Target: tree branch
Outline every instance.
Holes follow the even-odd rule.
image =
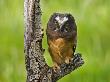
[[[52,82],[55,82],[60,79],[66,75],[70,73],[74,70],[83,65],[84,63],[83,58],[82,60],[81,55],[82,54],[78,53],[76,54],[75,54],[70,64],[67,64],[65,63],[60,66],[61,69],[56,72],[53,71]]]
[[[25,0],[24,5],[24,16],[25,26],[24,43],[25,60],[27,73],[27,81],[25,82],[55,82],[61,78],[74,70],[83,64],[84,62],[81,57],[82,56],[78,54],[74,55],[74,57],[71,63],[69,64],[65,64],[65,63],[60,66],[61,68],[61,70],[59,70],[56,72],[53,71],[53,67],[49,67],[45,61],[44,56],[43,58],[44,49],[42,47],[42,38],[43,36],[41,26],[41,13],[40,4],[40,0]]]

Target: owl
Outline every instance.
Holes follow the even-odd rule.
[[[54,13],[50,18],[47,24],[47,28],[46,31],[47,37],[48,49],[53,62],[53,65],[55,66],[53,66],[55,70],[58,69],[60,69],[60,65],[63,63],[65,63],[69,64],[71,62],[71,58],[72,59],[76,48],[77,40],[77,28],[74,18],[71,14],[67,13]]]

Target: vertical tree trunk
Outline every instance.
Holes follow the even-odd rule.
[[[24,16],[25,26],[24,43],[25,60],[27,73],[27,81],[25,82],[55,82],[64,76],[71,72],[75,69],[82,65],[85,62],[82,59],[80,54],[78,54],[74,55],[73,61],[68,65],[67,64],[63,64],[59,67],[62,69],[56,72],[53,71],[53,67],[50,67],[47,65],[43,56],[44,50],[42,47],[42,36],[43,36],[41,28],[41,13],[40,4],[40,0],[25,0],[24,5]]]

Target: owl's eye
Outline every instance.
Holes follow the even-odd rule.
[[[70,28],[66,26],[64,30],[65,32],[69,32],[70,30]]]
[[[55,28],[54,31],[58,31],[58,28]]]
[[[64,31],[67,32],[69,32],[71,30],[69,25],[67,23],[64,27]]]
[[[54,31],[58,31],[59,29],[59,25],[57,21],[54,21]]]
[[[64,29],[64,32],[68,32],[68,30],[66,29]]]
[[[58,25],[57,21],[55,21],[54,24],[57,25]]]

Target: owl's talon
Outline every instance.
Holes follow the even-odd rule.
[[[66,58],[65,61],[66,64],[68,64],[72,61],[71,58]]]
[[[69,60],[67,58],[65,61],[66,64],[69,64]]]
[[[53,68],[54,72],[58,72],[56,71],[61,69],[60,68],[57,64],[54,64]]]

